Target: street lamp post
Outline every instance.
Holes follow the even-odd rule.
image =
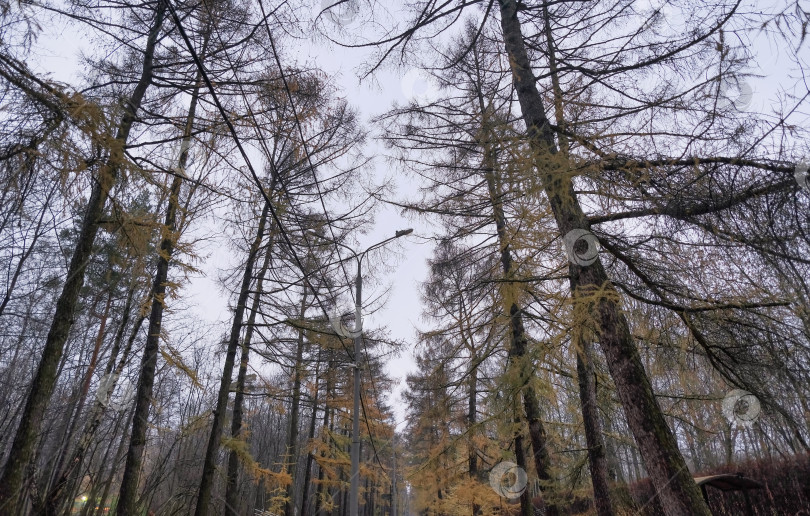
[[[354,344],[354,369],[352,438],[351,451],[351,476],[350,483],[349,516],[358,516],[359,504],[359,469],[360,447],[359,417],[360,407],[360,360],[362,340],[362,320],[361,316],[362,298],[362,282],[361,265],[363,257],[370,251],[383,245],[397,238],[410,234],[414,231],[410,229],[396,231],[395,235],[371,246],[361,253],[356,253],[350,248],[338,242],[334,243],[348,249],[357,261],[357,271],[355,281],[355,329],[351,332]]]
[[[353,410],[351,456],[350,505],[350,516],[357,516],[359,509],[359,462],[360,448],[359,425],[360,397],[360,359],[362,339],[362,326],[361,319],[362,293],[361,256],[357,261],[357,272],[355,282],[355,332],[354,341],[353,402]]]

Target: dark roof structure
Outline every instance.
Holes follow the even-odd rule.
[[[749,478],[745,477],[740,473],[735,474],[721,474],[702,477],[695,477],[694,479],[698,486],[702,486],[707,485],[723,491],[735,491],[742,490],[759,489],[764,487],[761,483]]]
[[[747,514],[751,516],[754,514],[750,499],[748,495],[748,490],[755,489],[760,489],[764,487],[761,483],[752,479],[743,476],[741,472],[734,474],[720,474],[701,477],[694,477],[695,481],[700,488],[704,499],[709,505],[708,495],[706,491],[706,486],[711,486],[724,492],[731,491],[742,491],[745,499]]]

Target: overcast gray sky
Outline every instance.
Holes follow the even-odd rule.
[[[395,230],[413,227],[416,234],[398,242],[399,255],[387,262],[390,266],[377,285],[366,291],[364,297],[370,300],[390,285],[392,289],[386,307],[366,319],[366,327],[388,326],[392,337],[409,343],[401,357],[388,362],[388,373],[401,382],[391,399],[396,406],[397,421],[402,424],[405,409],[398,401],[404,375],[413,370],[412,345],[415,341],[415,326],[419,324],[421,310],[417,284],[426,278],[426,260],[432,252],[432,245],[424,239],[433,235],[431,227],[421,221],[404,219],[397,208],[384,205],[379,208],[374,227],[360,238],[360,249],[392,235]],[[320,37],[285,45],[287,56],[320,68],[332,76],[351,105],[360,111],[362,119],[366,120],[387,110],[395,103],[404,104],[412,96],[432,89],[416,71],[384,69],[361,84],[356,75],[357,68],[369,55],[369,49],[348,49],[329,44]],[[753,76],[746,82],[751,94],[743,94],[740,109],[768,112],[779,101],[778,88],[801,87],[801,78],[791,77],[789,62],[794,50],[776,47],[763,34],[749,42],[757,57],[758,68],[751,69]],[[54,79],[76,84],[79,71],[76,59],[86,39],[69,28],[49,23],[42,26],[44,30],[28,63],[37,71],[50,73]],[[195,278],[187,290],[196,313],[203,320],[225,324],[230,318],[227,308],[229,298],[223,295],[216,278],[221,267],[231,265],[231,257],[226,246],[213,243],[203,250],[210,255],[202,267],[206,275]],[[413,193],[416,185],[405,179],[379,156],[371,163],[378,181],[393,177],[398,197]],[[324,24],[339,23],[346,32],[363,30],[363,17],[349,12],[335,20],[326,20]],[[383,151],[372,138],[366,150],[367,155],[379,155]],[[655,9],[664,3],[659,0],[639,0],[640,5]],[[750,3],[750,8],[773,7],[774,2]],[[664,16],[675,16],[671,10],[664,9]],[[802,51],[807,62],[807,44]],[[317,1],[311,15],[319,11]]]
[[[387,326],[393,339],[403,340],[409,344],[399,357],[388,361],[387,370],[399,385],[389,399],[396,408],[396,417],[400,427],[404,417],[404,408],[398,400],[406,374],[414,369],[411,346],[415,341],[415,327],[420,318],[419,282],[426,278],[426,261],[433,247],[425,238],[432,235],[430,227],[417,220],[407,220],[391,205],[380,205],[373,225],[365,235],[359,236],[358,250],[393,235],[395,230],[412,227],[415,231],[413,235],[390,246],[394,253],[390,254],[376,284],[369,284],[364,293],[364,299],[372,299],[391,287],[386,306],[364,320],[366,328]],[[413,94],[422,94],[430,87],[419,73],[407,70],[383,70],[361,84],[356,75],[356,69],[368,56],[369,50],[351,50],[330,44],[322,38],[285,43],[287,57],[318,67],[333,77],[342,93],[365,121],[389,109],[395,102],[406,103]],[[37,72],[50,75],[53,79],[75,85],[79,83],[81,72],[77,62],[81,51],[89,51],[87,39],[67,24],[42,23],[43,30],[29,57],[29,65]],[[222,242],[211,240],[200,250],[207,258],[201,267],[205,274],[194,278],[186,288],[184,296],[198,318],[210,323],[218,323],[222,329],[231,319],[227,304],[233,301],[225,296],[217,279],[221,269],[234,265],[224,237]],[[413,186],[388,166],[382,156],[377,156],[372,163],[374,177],[380,182],[393,177],[397,194],[404,195],[414,191]],[[340,24],[345,31],[359,30],[361,21],[349,11],[344,16],[323,20],[323,25]],[[367,155],[378,155],[381,150],[373,131],[366,150]],[[313,18],[320,10],[316,4],[312,10]],[[379,255],[370,256],[372,263]]]

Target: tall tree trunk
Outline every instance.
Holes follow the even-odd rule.
[[[110,292],[107,299],[95,341],[93,351],[82,383],[81,394],[82,405],[89,391],[93,376],[95,372],[101,347],[105,336],[106,328],[112,301],[112,292]]]
[[[636,481],[640,480],[643,476],[643,470],[640,463],[637,450],[637,446],[630,446],[629,448],[631,455],[635,478],[633,479]]]
[[[57,368],[62,356],[65,344],[74,321],[74,314],[88,263],[99,227],[99,221],[111,189],[124,162],[124,148],[145,94],[152,81],[154,52],[166,9],[165,0],[160,0],[144,51],[141,75],[135,88],[128,100],[106,163],[101,168],[93,185],[73,254],[67,270],[66,280],[57,302],[55,312],[42,354],[11,450],[0,479],[0,511],[6,514],[15,514],[19,511],[26,471],[34,450],[38,432],[57,379]]]
[[[49,496],[48,504],[51,510],[56,514],[60,512],[62,507],[69,503],[79,481],[81,467],[85,454],[91,443],[106,411],[106,407],[109,402],[109,398],[116,386],[118,378],[126,365],[132,347],[145,317],[141,315],[134,325],[126,346],[116,367],[116,362],[125,331],[128,323],[135,290],[134,286],[129,290],[124,309],[123,318],[116,334],[111,354],[105,369],[105,375],[108,379],[108,385],[104,397],[97,397],[90,412],[71,459],[68,464],[62,471]]]
[[[555,500],[553,480],[550,470],[550,459],[547,448],[547,439],[536,394],[529,381],[532,375],[526,356],[527,339],[525,333],[523,319],[515,284],[508,281],[514,276],[512,257],[505,214],[503,209],[496,153],[493,144],[489,139],[491,132],[487,118],[487,108],[483,102],[483,97],[479,91],[479,100],[482,117],[482,145],[484,149],[484,171],[493,212],[500,249],[500,254],[506,290],[503,295],[504,310],[508,315],[510,323],[510,346],[508,354],[513,374],[518,375],[513,380],[518,387],[523,400],[525,417],[529,427],[529,436],[532,448],[535,467],[543,491],[547,514],[553,516],[559,513]]]
[[[556,516],[559,512],[555,493],[556,483],[551,474],[550,458],[546,447],[547,441],[547,435],[541,417],[538,400],[534,389],[530,384],[531,373],[529,369],[531,365],[526,356],[526,346],[527,342],[523,326],[522,316],[516,302],[511,304],[510,311],[512,341],[509,353],[509,361],[516,366],[517,377],[515,380],[521,387],[525,417],[529,428],[529,434],[535,466],[543,493],[547,516]]]
[[[476,426],[477,420],[478,368],[481,361],[478,356],[474,340],[474,333],[472,327],[472,319],[462,295],[459,304],[459,332],[462,343],[469,353],[469,363],[467,371],[468,382],[467,415],[466,419],[467,433],[468,474],[471,480],[476,481],[478,477],[478,450],[475,441]],[[473,516],[479,513],[481,507],[473,502]]]
[[[245,335],[242,341],[240,363],[232,411],[231,436],[234,440],[240,439],[242,425],[244,392],[249,358],[249,350],[254,330],[256,317],[259,310],[260,301],[263,290],[263,281],[271,261],[273,240],[271,233],[263,263],[258,275],[256,290],[246,327]],[[239,470],[238,455],[234,449],[229,452],[226,490],[225,497],[225,513],[229,516],[237,516],[239,512],[239,497],[238,474]]]
[[[210,507],[212,490],[217,457],[225,418],[236,353],[243,323],[245,309],[253,277],[253,267],[264,233],[270,204],[265,203],[255,238],[250,248],[246,262],[228,342],[216,406],[213,412],[213,422],[207,446],[195,511],[195,516],[206,516]]]
[[[605,445],[606,457],[608,465],[608,477],[611,481],[626,485],[626,479],[619,455],[619,451],[613,437],[608,437],[614,432],[614,428],[609,417],[600,417],[600,423],[603,429],[603,441]],[[598,389],[595,385],[595,391],[598,397]]]
[[[317,418],[319,387],[319,375],[322,351],[320,348],[318,354],[318,358],[316,362],[316,368],[314,376],[315,380],[315,388],[312,403],[312,411],[308,436],[308,442],[312,443],[315,437]],[[313,453],[309,452],[307,455],[305,472],[303,480],[303,487],[301,509],[301,516],[307,516],[308,512],[308,499],[309,495],[311,474],[314,460]]]
[[[520,427],[522,424],[519,417],[516,417],[514,423],[518,428],[515,435],[514,440],[516,462],[517,466],[525,471],[528,469],[523,440],[523,436]],[[533,510],[530,491],[529,489],[525,489],[520,496],[520,516],[533,516]]]
[[[468,473],[471,480],[477,480],[478,476],[478,449],[474,438],[475,434],[474,430],[477,422],[477,410],[478,364],[476,355],[472,355],[470,360],[469,379],[468,407],[467,414],[467,430],[469,435],[467,444],[468,464]],[[473,503],[473,515],[477,515],[480,511],[480,506]]]
[[[126,432],[121,438],[115,452],[112,462],[111,470],[101,492],[98,505],[92,503],[86,504],[83,512],[83,516],[98,514],[106,516],[104,509],[114,482],[117,477],[118,466],[124,456],[126,449]],[[91,489],[89,500],[96,500],[97,496],[97,485],[94,485]],[[102,463],[108,463],[108,458],[112,447],[108,447],[105,451],[104,457]],[[116,435],[118,430],[120,421],[127,422],[125,418],[120,418],[116,424],[112,435]]]
[[[473,428],[476,424],[477,416],[477,364],[474,364],[469,372],[469,384],[468,407],[467,420],[468,431],[472,434]],[[471,435],[468,445],[468,471],[471,479],[476,479],[478,475],[478,451],[474,440]]]
[[[303,328],[299,328],[298,333],[296,353],[293,375],[292,396],[288,437],[285,455],[286,459],[285,472],[290,476],[291,480],[287,487],[286,493],[285,516],[294,516],[296,498],[295,494],[296,482],[296,472],[298,461],[297,445],[301,388],[303,351],[305,342]],[[299,319],[303,321],[306,309],[306,291],[301,298]]]
[[[265,493],[264,480],[265,479],[261,478],[258,483],[256,491],[256,495],[254,499],[254,512],[264,511],[266,507],[265,500]]]
[[[569,264],[571,289],[575,302],[581,305],[590,302],[590,308],[580,307],[594,313],[600,344],[605,355],[630,427],[639,446],[647,469],[667,515],[711,515],[688,469],[653,392],[652,387],[630,333],[629,326],[618,305],[619,294],[609,280],[599,259],[589,265]],[[515,0],[499,0],[502,26],[506,49],[512,69],[513,81],[527,129],[528,139],[542,185],[556,220],[560,235],[566,235],[574,229],[589,231],[589,225],[566,171],[556,171],[550,158],[556,151],[553,133],[548,121],[525,48]]]
[[[614,511],[610,496],[606,450],[601,429],[595,386],[593,365],[591,361],[592,353],[590,342],[586,339],[580,339],[576,354],[577,372],[580,402],[582,411],[594,497],[595,506],[599,516],[614,516]]]
[[[178,236],[177,217],[180,205],[180,194],[188,157],[188,152],[199,95],[200,81],[199,76],[193,91],[182,139],[176,172],[171,183],[164,225],[164,235],[160,246],[158,262],[153,283],[149,327],[141,363],[132,424],[132,429],[118,501],[117,514],[125,516],[138,514],[138,487],[148,427],[149,411],[151,403],[160,341],[169,267]],[[204,55],[207,41],[207,35],[202,50]]]
[[[589,464],[594,494],[595,505],[598,516],[612,516],[614,512],[609,490],[606,450],[599,417],[592,362],[592,348],[590,340],[579,337],[575,343],[579,393],[589,457]],[[563,94],[560,84],[556,56],[556,47],[552,33],[548,2],[544,1],[542,6],[544,29],[546,36],[548,61],[553,93],[555,118],[558,126],[565,131],[566,125],[563,106]],[[567,161],[569,157],[569,146],[567,137],[563,134],[558,134],[559,151]],[[579,333],[574,331],[575,336]]]
[[[106,331],[106,327],[112,302],[112,289],[108,294],[104,310],[96,337],[90,361],[80,388],[74,416],[71,418],[69,427],[66,432],[59,457],[51,473],[43,499],[43,513],[47,516],[56,516],[59,512],[50,504],[51,498],[48,493],[53,491],[53,479],[59,479],[71,450],[74,435],[77,429],[96,366],[100,350]]]
[[[331,441],[328,434],[333,430],[333,410],[330,410],[329,403],[333,390],[333,374],[335,365],[334,359],[330,358],[327,364],[324,401],[324,414],[322,424],[322,430],[324,434],[324,439],[327,449],[331,448]],[[315,501],[314,512],[316,516],[321,514],[321,510],[324,500],[331,490],[328,489],[324,481],[325,472],[323,467],[319,467],[318,478],[318,490]]]
[[[366,502],[363,506],[363,514],[366,516],[373,516],[374,512],[374,502],[376,499],[377,490],[371,485],[368,478],[366,478],[365,486],[365,490],[366,496],[364,497]]]

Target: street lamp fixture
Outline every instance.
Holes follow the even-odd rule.
[[[357,272],[355,280],[355,327],[353,331],[347,332],[337,318],[330,319],[330,323],[338,334],[344,336],[352,335],[354,342],[354,362],[353,408],[351,456],[351,469],[349,510],[349,516],[358,516],[359,504],[359,466],[360,448],[359,425],[360,397],[360,360],[362,341],[362,279],[361,268],[362,260],[369,251],[376,249],[395,239],[411,234],[413,229],[410,228],[396,231],[394,236],[372,245],[359,254],[344,244],[334,241],[333,243],[350,251],[357,262]]]

